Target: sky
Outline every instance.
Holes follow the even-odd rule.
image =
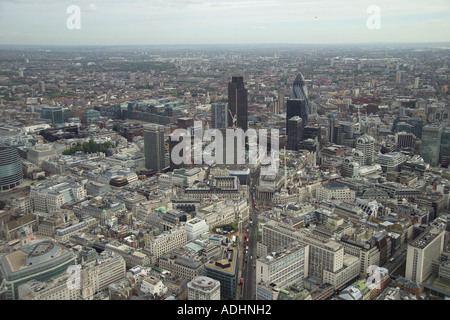
[[[0,44],[49,45],[143,45],[176,44],[242,44],[265,43],[311,44],[367,43],[390,42],[394,43],[425,42],[450,42],[450,0],[0,0]],[[78,15],[76,11],[68,10],[74,6],[80,10]]]

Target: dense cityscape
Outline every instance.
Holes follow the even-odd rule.
[[[450,133],[448,76],[450,72],[448,47],[418,45],[364,46],[239,46],[80,48],[2,48],[0,53],[1,127],[1,295],[6,300],[350,300],[443,300],[450,295],[449,195]],[[181,128],[190,135],[198,124],[207,129],[279,130],[277,172],[261,175],[262,162],[249,162],[249,138],[245,163],[216,161],[212,164],[172,161],[177,141],[172,134]],[[273,153],[274,141],[272,135],[266,152]]]
[[[442,301],[450,298],[450,43],[444,38],[450,7],[440,0],[429,0],[429,7],[416,0],[391,2],[318,1],[264,0],[252,1],[162,0],[78,2],[13,0],[0,2],[0,300],[31,301],[57,300],[72,301],[166,301],[175,308],[162,309],[172,315],[211,317],[234,315],[290,315],[286,305],[300,307],[307,301]]]

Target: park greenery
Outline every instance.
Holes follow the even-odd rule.
[[[63,152],[64,155],[72,155],[80,151],[84,153],[85,154],[89,154],[98,152],[102,152],[106,154],[108,148],[113,148],[114,144],[110,142],[109,141],[102,144],[98,144],[93,140],[92,139],[87,142],[85,142],[82,144],[78,143],[74,146],[64,151]]]

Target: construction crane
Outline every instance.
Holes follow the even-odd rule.
[[[233,129],[236,129],[237,125],[237,118],[235,114],[234,116],[230,110],[228,110],[231,116],[233,123]]]

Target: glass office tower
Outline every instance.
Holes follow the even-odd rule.
[[[155,124],[146,124],[143,126],[144,132],[144,143],[145,165],[146,169],[160,171],[165,167],[165,146],[164,135],[165,127],[161,125]]]
[[[233,127],[233,117],[236,116],[236,126],[246,131],[248,127],[248,91],[244,85],[244,81],[242,76],[232,76],[232,81],[228,83],[228,108],[233,116],[230,115],[228,118],[228,127]]]
[[[423,127],[422,133],[421,156],[425,162],[435,167],[439,162],[440,146],[441,143],[442,127],[440,124],[431,124]]]
[[[64,122],[64,116],[62,107],[55,107],[45,106],[47,107],[42,107],[41,115],[41,119],[50,120],[51,124],[62,123]]]
[[[211,107],[211,127],[212,129],[227,128],[228,126],[228,115],[229,115],[227,103],[213,103]]]
[[[289,134],[288,122],[292,117],[297,116],[302,117],[302,123],[303,129],[308,123],[308,119],[310,112],[307,89],[303,75],[299,73],[294,81],[291,89],[289,98],[286,105],[286,133]]]
[[[23,177],[22,166],[20,158],[16,147],[0,146],[0,191],[12,189],[20,185],[23,181]]]

